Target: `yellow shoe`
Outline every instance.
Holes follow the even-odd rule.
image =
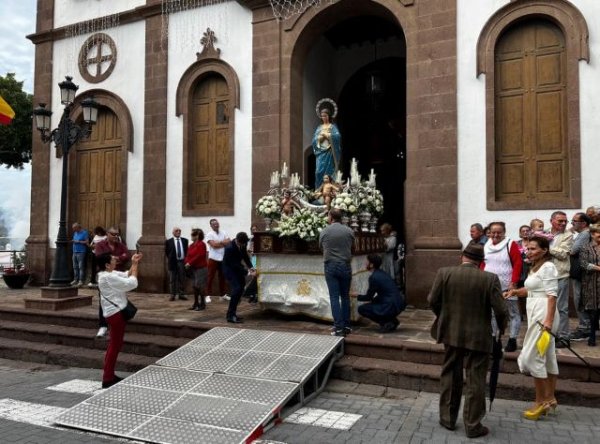
[[[538,420],[540,416],[545,415],[546,415],[548,411],[550,408],[549,402],[545,402],[535,407],[530,410],[523,411],[523,415],[525,419],[532,420]]]

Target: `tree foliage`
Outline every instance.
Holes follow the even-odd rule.
[[[16,81],[14,73],[7,73],[6,76],[0,76],[0,94],[15,112],[15,116],[11,124],[6,126],[0,126],[0,164],[4,165],[8,168],[12,167],[22,169],[25,163],[29,163],[31,159],[32,139],[32,95],[23,91],[23,82]]]

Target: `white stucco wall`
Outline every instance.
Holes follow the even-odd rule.
[[[146,4],[146,0],[54,0],[55,5],[54,12],[54,25],[56,28],[75,23],[109,15],[135,8]]]
[[[182,217],[182,176],[179,172],[183,170],[183,116],[177,117],[175,113],[175,102],[177,86],[185,70],[198,60],[196,54],[202,50],[200,40],[207,28],[212,28],[217,39],[215,47],[221,50],[221,59],[230,65],[238,76],[240,88],[240,108],[235,110],[235,152],[234,215],[218,217],[222,228],[232,237],[239,231],[250,231],[251,218],[253,213],[251,192],[252,174],[252,52],[250,47],[252,40],[252,13],[235,1],[206,7],[180,14],[172,14],[170,18],[169,42],[168,95],[167,193],[165,235],[170,237],[173,225],[181,227],[185,236],[189,236],[192,227],[202,228],[206,233],[209,228],[209,220],[213,217]]]
[[[90,84],[81,77],[77,65],[77,56],[79,49],[90,34],[75,38],[60,40],[54,43],[53,75],[52,128],[57,127],[64,108],[60,102],[60,91],[57,85],[67,75],[72,75],[74,84],[79,85],[78,94],[91,89],[102,89],[108,91],[121,98],[128,108],[132,118],[134,139],[133,141],[134,151],[128,154],[127,213],[127,227],[126,240],[131,249],[141,234],[143,191],[142,179],[143,175],[144,95],[145,25],[142,21],[104,31],[115,41],[118,59],[113,72],[107,79],[100,83]],[[49,231],[51,245],[53,247],[58,225],[60,208],[60,194],[52,191],[49,195]],[[55,151],[53,147],[49,150],[50,162],[50,190],[60,190],[62,171],[62,159],[55,158]],[[72,152],[69,161],[73,161],[75,157]]]
[[[484,25],[495,12],[509,2],[509,0],[457,0],[457,42],[458,138],[458,231],[461,242],[469,242],[469,228],[472,223],[479,222],[485,225],[493,221],[506,221],[508,235],[518,239],[518,227],[537,217],[544,220],[548,228],[551,210],[488,211],[486,207],[486,179],[485,74],[476,78],[476,60],[477,40]],[[600,139],[600,126],[595,122],[600,100],[599,68],[597,62],[600,49],[600,3],[596,0],[572,0],[573,4],[580,10],[586,19],[590,35],[590,64],[579,62],[580,84],[580,108],[582,199],[583,209],[591,205],[600,203],[600,176],[597,172],[600,155],[596,141]],[[580,210],[562,209],[570,216]]]

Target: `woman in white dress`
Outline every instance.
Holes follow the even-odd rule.
[[[546,352],[543,356],[539,354],[536,345],[541,333],[540,322],[545,330],[557,332],[559,321],[558,311],[556,307],[558,283],[558,273],[549,254],[549,242],[545,237],[534,236],[529,240],[527,256],[531,263],[530,271],[525,283],[525,287],[518,289],[512,289],[504,294],[505,298],[513,296],[528,297],[526,302],[528,327],[524,340],[522,350],[518,358],[518,364],[522,373],[529,374],[534,377],[536,398],[533,407],[523,413],[526,419],[537,420],[542,415],[556,408],[555,389],[558,373],[558,369],[554,339],[552,338]]]

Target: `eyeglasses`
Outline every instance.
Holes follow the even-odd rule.
[[[120,234],[118,233],[113,232],[109,232],[107,233],[113,236],[117,236]]]

